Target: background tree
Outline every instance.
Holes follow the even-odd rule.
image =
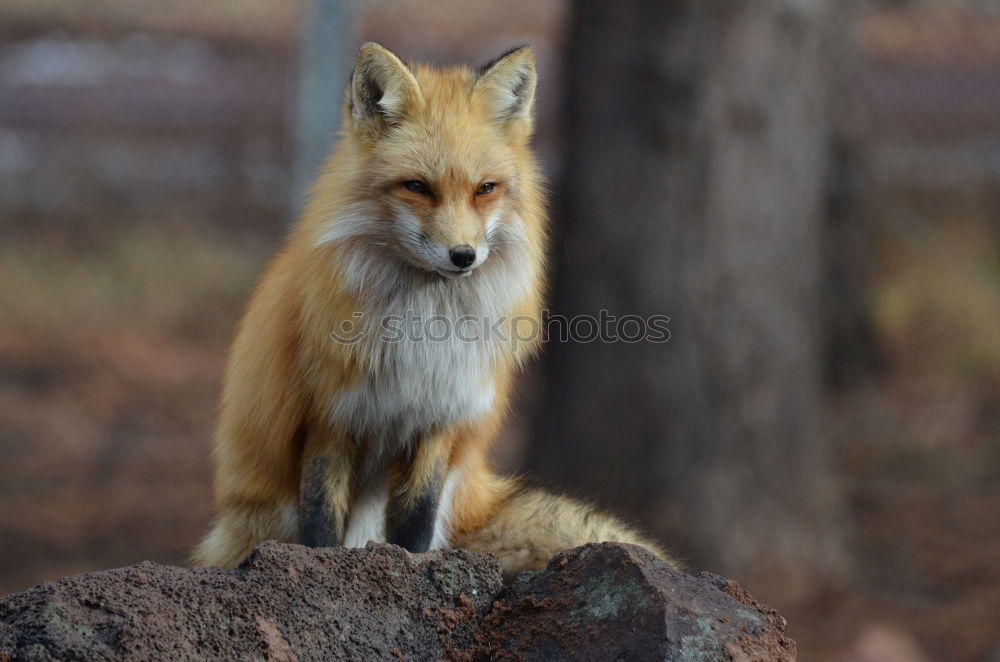
[[[820,242],[829,150],[835,53],[847,35],[839,18],[845,5],[835,0],[623,0],[580,0],[573,4],[566,72],[566,147],[557,243],[559,253],[553,305],[557,313],[595,315],[604,307],[614,314],[671,315],[670,343],[550,343],[537,443],[528,457],[531,473],[625,511],[674,545],[696,565],[796,595],[843,568],[842,535],[828,443],[820,430],[822,369],[819,317]]]

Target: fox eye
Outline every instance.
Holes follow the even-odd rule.
[[[491,193],[495,190],[496,184],[493,182],[487,182],[480,185],[476,192],[477,195],[482,195]]]
[[[430,191],[426,184],[418,180],[408,180],[403,182],[403,187],[407,190],[414,193],[425,195],[429,195]]]

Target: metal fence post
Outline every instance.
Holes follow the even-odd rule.
[[[293,217],[298,215],[304,207],[308,190],[326,156],[339,123],[342,98],[353,64],[351,52],[355,39],[355,0],[303,0],[299,79],[291,130],[293,138],[292,190],[291,209]]]

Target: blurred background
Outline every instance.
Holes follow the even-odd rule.
[[[803,660],[1000,660],[1000,9],[992,0],[871,1],[867,0],[533,0],[481,1],[177,0],[173,2],[6,0],[0,12],[0,594],[69,574],[149,560],[181,565],[210,519],[210,439],[225,351],[254,280],[285,234],[339,118],[340,95],[361,41],[376,39],[408,60],[478,65],[517,43],[531,43],[540,59],[538,150],[552,183],[555,226],[553,304],[556,313],[670,314],[672,338],[666,345],[554,344],[522,380],[516,410],[498,448],[497,464],[620,512],[671,544],[690,566],[732,576],[786,616]]]

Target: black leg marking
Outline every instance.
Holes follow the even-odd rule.
[[[434,480],[431,488],[408,509],[399,503],[391,504],[387,519],[388,542],[401,546],[413,553],[422,553],[428,550],[432,541],[439,504],[440,480]]]
[[[390,516],[388,524],[391,534],[389,538],[389,542],[403,547],[412,553],[420,553],[428,550],[432,541],[438,506],[438,498],[436,494],[429,494],[420,499],[415,506],[408,511],[399,513],[394,516]]]
[[[330,547],[340,545],[342,537],[334,520],[330,507],[326,486],[326,470],[329,460],[325,458],[315,460],[307,469],[308,475],[304,482],[300,517],[301,523],[301,544],[311,547]]]

